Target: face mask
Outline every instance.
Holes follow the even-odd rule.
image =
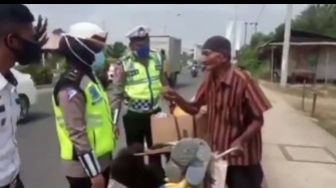
[[[38,42],[32,41],[30,41],[21,37],[17,35],[16,37],[19,39],[23,49],[19,50],[8,47],[12,50],[16,57],[19,64],[22,65],[26,65],[34,63],[39,63],[41,59],[42,55],[42,51],[41,46]]]
[[[137,56],[142,59],[148,59],[150,54],[150,48],[148,47],[144,47],[138,50],[137,51]]]
[[[95,55],[95,61],[93,65],[92,66],[93,70],[98,73],[103,71],[105,67],[106,58],[104,52],[102,52],[104,51],[100,52],[96,54]]]

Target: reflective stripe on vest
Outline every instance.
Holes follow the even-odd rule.
[[[116,137],[113,130],[115,129],[112,119],[112,112],[109,105],[109,101],[107,93],[105,92],[100,84],[96,84],[93,82],[89,82],[83,89],[86,96],[86,119],[87,133],[91,146],[97,157],[99,157],[112,152],[116,146]],[[60,145],[60,155],[63,160],[74,160],[75,156],[74,151],[74,146],[71,140],[69,132],[67,127],[65,126],[66,122],[65,122],[61,108],[55,105],[55,101],[54,96],[52,99],[55,116],[57,133]]]
[[[162,86],[160,78],[160,74],[162,65],[159,54],[155,52],[151,52],[150,57],[147,68],[139,62],[137,62],[133,56],[130,56],[123,61],[124,70],[127,72],[127,81],[125,87],[125,91],[129,99],[128,103],[129,109],[136,111],[149,111],[153,110],[158,107],[158,103],[161,95]]]

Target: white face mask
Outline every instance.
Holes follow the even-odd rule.
[[[87,62],[78,55],[73,49],[70,44],[68,39],[68,35],[64,35],[66,34],[62,35],[64,36],[66,43],[72,54],[79,60],[83,63],[91,68],[91,64]],[[95,56],[97,54],[89,48],[89,47],[76,37],[73,37],[79,44],[87,50],[93,55]]]

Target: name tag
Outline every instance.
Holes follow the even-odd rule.
[[[132,77],[138,74],[139,74],[139,70],[135,69],[136,70],[131,70],[127,72],[128,76],[131,76]]]
[[[156,65],[155,66],[156,71],[157,70],[161,70],[161,66],[162,65],[158,64]]]

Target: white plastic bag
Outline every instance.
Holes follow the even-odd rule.
[[[227,174],[228,162],[227,161],[223,159],[223,157],[241,148],[231,148],[220,154],[215,153],[213,157],[213,160],[210,165],[210,174],[213,179],[213,183],[211,187],[212,188],[225,188],[226,186],[226,178]]]
[[[219,160],[213,161],[213,163],[211,169],[211,176],[213,179],[213,183],[211,187],[212,188],[225,188],[226,186],[226,181],[227,169],[228,165],[227,161],[220,159]]]

